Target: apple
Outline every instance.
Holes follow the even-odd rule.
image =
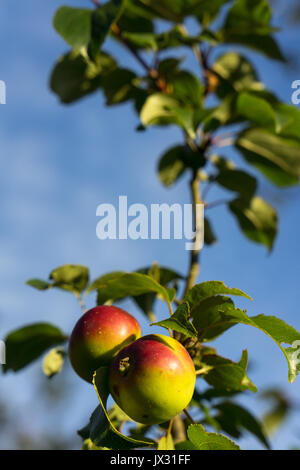
[[[88,311],[79,319],[74,328],[71,335],[69,345],[69,355],[70,361],[74,370],[81,378],[91,383],[94,371],[100,367],[109,365],[113,358],[121,349],[137,339],[141,337],[141,329],[139,324],[135,318],[124,310],[114,306],[99,306]]]
[[[121,350],[111,364],[109,374],[109,384],[111,394],[118,406],[130,417],[135,421],[144,424],[158,424],[168,421],[181,412],[191,401],[195,387],[196,375],[193,362],[186,349],[176,340],[168,336],[153,334],[141,338]]]

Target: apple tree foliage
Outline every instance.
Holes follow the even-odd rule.
[[[278,216],[274,207],[259,195],[257,178],[265,178],[279,188],[286,188],[298,184],[300,173],[300,112],[294,107],[286,104],[264,86],[254,65],[247,57],[247,50],[253,50],[271,60],[286,61],[274,36],[277,31],[272,22],[272,11],[267,0],[111,0],[90,2],[85,9],[63,6],[56,12],[53,22],[55,29],[67,44],[68,50],[56,63],[51,74],[50,87],[63,104],[70,104],[99,91],[104,94],[107,107],[130,101],[137,116],[137,131],[146,131],[149,126],[177,126],[181,138],[172,147],[162,151],[158,164],[158,176],[162,184],[170,188],[185,172],[191,176],[191,193],[194,203],[202,202],[209,208],[206,198],[207,189],[215,184],[228,195],[227,205],[232,217],[247,238],[272,250],[278,230]],[[191,254],[190,270],[187,277],[157,264],[132,272],[113,272],[104,274],[91,282],[88,268],[77,265],[66,265],[53,270],[47,281],[32,278],[27,284],[41,291],[56,288],[72,292],[83,306],[83,296],[96,294],[98,306],[131,297],[152,323],[168,330],[186,347],[194,361],[199,381],[188,414],[175,418],[173,431],[168,423],[154,428],[134,423],[115,405],[107,409],[107,369],[99,369],[94,376],[94,386],[99,398],[99,404],[86,427],[79,431],[85,449],[130,449],[148,446],[160,449],[239,449],[233,440],[250,431],[268,449],[269,442],[261,423],[247,410],[234,402],[234,397],[243,393],[254,393],[258,390],[247,374],[248,354],[243,350],[239,363],[220,356],[210,343],[239,323],[253,327],[270,336],[282,351],[288,365],[288,379],[292,384],[300,370],[292,344],[300,340],[300,332],[276,317],[260,314],[252,316],[237,306],[233,299],[253,300],[245,293],[216,280],[197,284],[199,252],[195,249]],[[4,371],[18,371],[46,353],[43,363],[44,373],[50,377],[60,372],[63,366],[67,336],[55,325],[41,323],[26,326],[10,333],[6,338],[7,360]],[[113,41],[119,43],[122,56],[128,54],[137,62],[133,69],[123,66],[109,50]],[[222,154],[222,146],[231,144],[240,156],[243,170]],[[157,322],[154,314],[158,300],[168,305],[170,316]],[[205,243],[210,246],[217,240],[210,220],[205,218]],[[122,434],[123,424],[128,422],[128,431]],[[192,57],[197,67],[190,67]],[[203,392],[204,383],[209,387]]]

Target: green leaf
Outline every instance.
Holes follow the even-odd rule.
[[[157,52],[172,48],[176,48],[185,46],[187,47],[191,47],[203,40],[210,42],[216,43],[218,39],[212,32],[207,31],[195,36],[188,35],[186,29],[181,25],[176,25],[170,29],[159,34],[156,34],[152,32],[144,32],[142,31],[138,33],[127,32],[123,32],[123,37],[130,42],[131,45],[138,49],[149,49]]]
[[[187,302],[185,302],[179,306],[171,317],[165,320],[153,324],[150,326],[159,326],[163,327],[167,329],[173,330],[183,334],[188,337],[193,337],[197,336],[197,332],[195,328],[189,320],[188,320],[190,312],[189,306]]]
[[[236,124],[238,121],[235,117],[235,97],[233,93],[231,93],[223,99],[219,106],[209,109],[203,121],[204,125],[204,131],[210,133],[215,131],[221,127],[232,124]],[[218,90],[221,88],[219,86]]]
[[[200,303],[206,299],[213,296],[218,295],[225,295],[240,296],[252,300],[249,296],[240,290],[235,288],[230,288],[226,286],[223,282],[219,281],[208,281],[196,285],[186,293],[184,300],[188,302],[190,306],[191,310],[191,316],[193,317],[195,308],[198,308]]]
[[[62,368],[64,364],[64,360],[66,355],[66,350],[62,347],[56,347],[58,348],[51,349],[44,359],[43,364],[43,370],[44,374],[50,378],[61,372]]]
[[[183,451],[190,450],[198,450],[196,446],[191,443],[191,442],[187,440],[187,441],[180,442],[175,445],[175,450],[185,450]]]
[[[77,49],[89,46],[90,55],[94,60],[109,31],[112,24],[118,17],[123,0],[111,0],[95,10],[75,8],[65,6],[61,7],[56,13],[53,21],[54,27],[56,30],[72,48]]]
[[[300,132],[300,110],[293,106],[278,102],[273,103],[273,108],[276,114],[277,120],[277,133],[283,137],[295,139],[299,140]]]
[[[27,283],[25,284],[42,291],[49,289],[53,285],[48,282],[38,279],[31,279],[26,282]]]
[[[278,225],[278,219],[276,210],[263,199],[259,197],[253,197],[251,200],[237,199],[231,202],[229,205],[230,210],[235,216],[241,229],[247,238],[257,243],[261,243],[271,250],[277,235]]]
[[[237,0],[229,11],[226,18],[225,27],[233,33],[241,33],[246,34],[250,33],[261,34],[263,35],[270,32],[272,29],[270,25],[271,19],[271,9],[267,0]]]
[[[55,29],[72,48],[76,48],[78,49],[84,46],[87,46],[90,40],[91,34],[91,22],[92,10],[88,9],[70,8],[72,7],[64,6],[57,10],[53,20],[53,24]]]
[[[276,131],[277,125],[277,119],[276,114],[271,105],[265,100],[261,98],[251,94],[247,93],[241,93],[237,99],[236,106],[236,110],[239,116],[242,116],[251,122],[258,126],[263,127],[272,131]]]
[[[162,93],[153,93],[146,101],[141,111],[141,118],[142,124],[146,127],[157,125],[161,126],[173,124],[180,126],[193,138],[195,137],[194,114],[194,109],[187,107],[183,107],[181,103],[177,99]]]
[[[175,450],[174,443],[172,437],[172,436],[169,432],[167,435],[162,437],[159,441],[157,446],[157,450],[163,451],[166,450],[171,450],[171,451]]]
[[[290,412],[293,411],[293,405],[287,398],[281,390],[273,389],[269,389],[264,391],[261,397],[266,400],[271,401],[271,408],[264,414],[262,418],[263,426],[265,432],[268,436],[272,436],[281,428],[288,417]]]
[[[50,324],[44,323],[38,323],[36,324],[29,325],[9,333],[5,340],[6,348],[6,364],[3,365],[3,369],[4,373],[10,370],[17,372],[22,369],[41,356],[49,348],[65,342],[67,338],[58,328]]]
[[[223,5],[230,0],[137,0],[133,3],[143,7],[146,11],[151,13],[156,17],[171,21],[171,22],[180,23],[185,17],[192,16],[196,16],[200,22],[205,25],[212,21],[218,13]]]
[[[118,68],[107,75],[104,79],[102,84],[103,88],[106,98],[106,105],[108,106],[118,104],[126,101],[134,97],[134,92],[135,88],[134,81],[136,79],[136,75],[131,71],[126,69]]]
[[[182,176],[186,169],[191,168],[195,169],[200,168],[205,164],[205,159],[203,155],[199,152],[194,152],[186,146],[178,145],[168,150],[161,158],[159,162],[158,171],[160,181],[166,186],[171,186]]]
[[[114,280],[119,278],[123,276],[125,273],[124,271],[114,271],[101,276],[95,280],[90,284],[86,290],[86,295],[87,295],[96,290],[101,290],[101,289],[106,287],[108,281]]]
[[[198,306],[193,309],[193,323],[198,332],[200,341],[207,342],[214,340],[234,325],[227,322],[222,322],[223,317],[232,315],[239,313],[239,309],[236,308],[233,302],[229,297],[218,295],[217,296],[209,297],[202,301]]]
[[[218,415],[214,417],[220,425],[222,430],[233,437],[237,439],[243,435],[243,431],[245,430],[249,432],[259,439],[266,448],[270,450],[270,446],[266,435],[263,428],[262,423],[257,420],[250,412],[243,407],[234,403],[230,402],[222,402],[215,406],[215,409],[219,411]]]
[[[237,0],[233,5],[229,11],[226,18],[224,27],[221,32],[225,42],[242,44],[247,47],[253,48],[265,54],[271,58],[279,60],[284,60],[281,52],[276,42],[270,34],[274,29],[271,25],[271,9],[267,0]]]
[[[252,92],[245,93],[241,93],[238,97],[236,104],[238,114],[246,118],[254,124],[263,127],[273,133],[282,137],[299,140],[300,124],[300,112],[296,107],[280,103],[274,95],[265,90],[250,91]]]
[[[65,265],[55,269],[51,272],[49,278],[54,281],[53,286],[65,290],[71,291],[78,294],[82,292],[87,286],[89,281],[89,269],[83,266],[77,265]]]
[[[197,18],[204,26],[212,22],[219,13],[222,7],[231,0],[194,0],[195,5],[192,9],[193,13]]]
[[[243,56],[235,52],[229,52],[220,56],[213,65],[213,70],[217,75],[221,82],[217,90],[218,95],[222,97],[226,96],[229,93],[235,92],[239,93],[245,90],[260,90],[264,87],[259,81],[256,71],[250,62]]]
[[[205,216],[204,223],[204,241],[207,246],[210,246],[216,243],[217,241],[217,239],[211,224],[210,220],[206,217]]]
[[[189,441],[199,450],[239,450],[239,446],[232,441],[226,437],[220,434],[206,432],[202,425],[198,424],[193,424],[188,427],[187,433]]]
[[[157,283],[164,287],[168,286],[170,283],[175,282],[183,278],[180,274],[168,268],[157,266],[155,270],[155,275],[153,272],[153,267],[148,267],[137,270],[137,274],[144,275],[148,275]],[[96,279],[88,288],[86,292],[88,294],[95,290],[98,290],[98,304],[102,304],[108,300],[118,300],[130,295],[121,294],[121,297],[117,299],[107,299],[106,290],[108,286],[108,281],[118,280],[127,273],[126,272],[115,272],[109,273]],[[154,289],[141,294],[140,286],[137,290],[138,294],[131,295],[133,299],[145,314],[153,321],[155,318],[153,311],[153,305],[158,293]],[[135,292],[135,288],[130,288],[131,292]],[[167,294],[166,290],[163,295]],[[155,284],[155,285],[157,289],[157,284]],[[104,294],[105,300],[103,297]]]
[[[91,40],[89,46],[89,54],[93,60],[96,58],[101,46],[104,42],[108,34],[113,23],[118,20],[121,13],[124,2],[121,0],[109,0],[104,4],[98,7],[93,11],[91,19]]]
[[[96,62],[92,62],[85,51],[72,51],[60,58],[53,70],[50,81],[50,86],[53,92],[57,94],[62,102],[66,104],[72,103],[83,97],[96,91],[101,86],[104,76],[116,67],[116,63],[111,57],[104,53],[100,55]]]
[[[196,109],[202,109],[204,93],[204,87],[203,85],[196,76],[189,72],[184,70],[178,70],[177,72],[172,74],[167,84],[171,94],[183,104],[181,105],[188,105]]]
[[[252,197],[256,190],[257,186],[257,182],[255,178],[244,171],[232,169],[225,170],[221,170],[216,178],[216,182],[225,188],[231,191],[238,192],[242,198],[248,199]]]
[[[203,316],[205,320],[200,319],[200,315],[194,323],[199,327],[203,327],[203,331],[199,331],[200,335],[208,339],[223,331],[228,329],[232,326],[240,323],[254,327],[260,330],[270,337],[281,349],[287,361],[289,370],[288,378],[290,383],[294,381],[300,370],[298,358],[299,356],[299,349],[300,333],[295,329],[276,317],[272,316],[260,315],[252,317],[247,316],[246,312],[235,308],[225,308],[222,304],[219,312],[214,311],[214,315],[209,318],[208,313],[211,311],[203,309]],[[192,314],[199,315],[201,311],[201,304],[199,301],[198,306],[198,310],[192,310]],[[284,344],[293,346],[285,349]]]
[[[153,442],[148,440],[140,441],[124,435],[119,432],[114,426],[106,409],[106,404],[109,393],[108,376],[108,368],[99,368],[94,374],[93,383],[99,399],[100,405],[94,412],[90,420],[90,422],[87,428],[85,428],[84,433],[81,430],[80,435],[84,435],[89,434],[89,437],[96,446],[105,447],[112,449],[124,450],[141,447],[154,446]]]
[[[156,265],[140,269],[137,272],[141,274],[147,274],[151,276],[160,284],[165,287],[169,286],[170,284],[176,287],[179,280],[183,279],[183,276],[171,269],[163,267]],[[154,307],[154,303],[158,294],[150,292],[150,293],[143,294],[133,297],[133,299],[136,303],[151,321],[155,321],[155,315],[153,312]],[[176,290],[172,289],[172,293],[176,295]],[[171,293],[168,291],[169,295]]]
[[[253,165],[260,171],[270,180],[274,183],[280,186],[284,186],[298,183],[300,175],[300,142],[297,140],[284,138],[269,132],[267,130],[259,128],[251,128],[241,133],[236,143],[236,147],[240,150],[247,161]]]
[[[124,3],[124,8],[120,17],[117,22],[119,27],[122,32],[143,33],[152,33],[154,29],[153,20],[153,16],[147,12],[134,0],[129,0]]]
[[[257,388],[248,377],[246,373],[248,362],[248,352],[244,350],[240,361],[236,363],[230,360],[217,355],[211,354],[206,355],[202,358],[201,369],[203,369],[203,373],[201,376],[207,383],[217,389],[224,389],[228,392],[235,392],[249,390],[255,393],[257,392]]]
[[[102,304],[109,300],[118,300],[130,296],[137,296],[143,294],[152,292],[160,295],[164,300],[169,301],[168,293],[167,290],[150,276],[137,273],[126,273],[121,276],[108,280],[99,288],[98,297],[98,304]]]

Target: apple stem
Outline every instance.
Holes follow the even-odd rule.
[[[122,375],[125,375],[127,373],[130,366],[130,359],[131,358],[127,357],[121,360],[120,361],[119,366],[119,370]]]

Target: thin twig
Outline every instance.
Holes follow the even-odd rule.
[[[202,69],[204,78],[205,80],[205,87],[204,94],[205,98],[208,95],[209,91],[209,74],[210,70],[209,69],[207,60],[207,56],[204,52],[198,45],[194,45],[193,47],[193,51],[196,58]]]
[[[196,424],[196,423],[190,414],[187,409],[184,409],[183,411],[188,418],[191,422],[192,424]]]
[[[137,51],[123,35],[120,29],[116,23],[115,22],[112,26],[112,30],[114,34],[118,37],[126,48],[133,54],[136,59],[144,69],[149,75],[152,78],[157,78],[157,72],[148,65],[145,60],[141,57]]]
[[[83,314],[87,312],[87,309],[83,300],[81,296],[81,295],[76,293],[75,295],[77,299]]]
[[[193,287],[197,279],[200,267],[199,261],[200,249],[197,245],[196,240],[197,242],[197,235],[199,231],[200,227],[197,226],[197,205],[202,203],[201,195],[200,190],[200,184],[197,172],[196,171],[193,175],[190,185],[191,189],[193,209],[195,235],[194,244],[194,248],[191,252],[190,259],[190,265],[184,294]]]
[[[210,203],[205,203],[205,209],[209,209],[217,207],[223,205],[229,204],[232,200],[220,199],[221,200],[217,200]]]

